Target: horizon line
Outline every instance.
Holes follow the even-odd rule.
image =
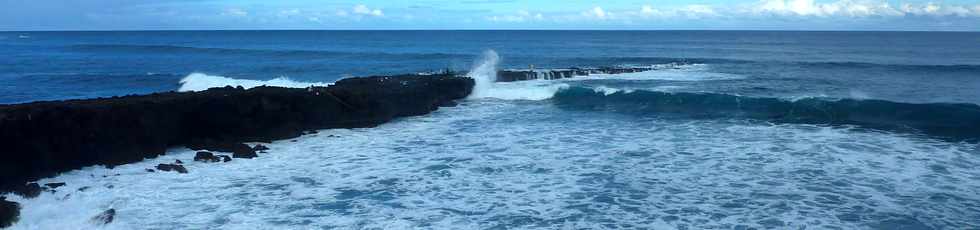
[[[95,29],[91,30],[83,29],[75,30],[71,29],[67,30],[0,30],[5,33],[12,32],[183,32],[234,31],[336,31],[603,31],[626,32],[640,32],[647,31],[651,32],[660,31],[698,31],[739,32],[932,32],[975,33],[980,32],[980,30],[869,30],[865,29],[857,30],[841,30],[829,29],[825,30],[817,29],[810,30],[806,29],[801,30],[791,29],[605,29],[601,28],[579,29],[532,29],[528,28],[508,29],[379,29],[351,28],[335,28],[333,29],[104,29]]]

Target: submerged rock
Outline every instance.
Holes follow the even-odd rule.
[[[170,171],[175,171],[182,174],[188,173],[188,172],[184,166],[177,164],[158,164],[156,167],[157,170],[169,172]]]
[[[241,143],[227,142],[223,142],[207,140],[199,141],[187,146],[194,150],[205,150],[221,152],[226,152],[233,153],[233,157],[238,158],[252,158],[257,157],[256,151],[252,148],[245,144]]]
[[[20,207],[19,203],[14,202],[6,200],[6,197],[0,197],[0,228],[4,228],[10,226],[18,220],[20,215]]]
[[[252,148],[253,150],[258,151],[262,151],[269,150],[269,148],[263,145],[259,144],[258,144]]]
[[[97,215],[90,220],[93,224],[98,225],[105,225],[110,223],[113,222],[116,211],[115,209],[109,209]]]
[[[232,161],[232,158],[226,155],[218,155],[222,160],[222,162],[227,162]]]
[[[205,162],[220,162],[221,160],[220,158],[216,156],[212,153],[211,152],[201,151],[202,152],[197,152],[194,158],[194,161]]]
[[[232,156],[232,157],[237,158],[246,158],[248,159],[257,157],[257,155],[255,151],[249,150],[250,151],[246,151],[234,152]]]
[[[54,189],[59,187],[67,185],[65,184],[67,183],[60,182],[58,183],[49,183],[45,184],[45,186],[51,189]]]

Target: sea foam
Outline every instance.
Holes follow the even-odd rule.
[[[521,229],[604,228],[702,229],[765,228],[785,229],[818,228],[857,229],[891,223],[924,223],[930,225],[968,226],[977,219],[971,210],[977,205],[976,161],[974,145],[939,142],[859,129],[793,124],[780,125],[720,120],[685,121],[631,118],[609,113],[567,111],[547,103],[517,103],[501,100],[470,100],[427,116],[407,118],[374,128],[321,130],[318,134],[265,144],[272,149],[254,159],[238,159],[225,163],[193,162],[194,150],[178,148],[161,157],[113,168],[89,167],[39,181],[69,184],[30,200],[13,195],[7,197],[24,205],[22,218],[12,229],[92,229],[89,218],[112,207],[117,210],[116,220],[106,229],[239,229],[268,228],[409,229],[414,228],[453,229],[517,228]],[[148,167],[181,159],[190,173],[145,172]]]
[[[210,75],[202,73],[192,73],[180,80],[180,88],[177,90],[181,92],[200,91],[206,90],[210,88],[230,86],[236,87],[241,86],[245,88],[252,88],[260,86],[272,86],[292,88],[304,88],[312,86],[327,86],[332,83],[314,82],[305,82],[295,81],[285,77],[280,77],[269,80],[238,79],[221,76]]]

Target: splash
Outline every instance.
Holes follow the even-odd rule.
[[[493,50],[486,50],[476,64],[466,76],[475,79],[475,84],[472,94],[467,98],[472,99],[492,98],[506,100],[543,100],[552,98],[559,90],[569,87],[568,84],[542,80],[538,81],[506,82],[496,82],[498,69],[497,67],[501,57]]]
[[[304,88],[312,86],[327,86],[331,83],[313,82],[305,82],[295,81],[285,77],[281,77],[269,80],[260,80],[240,79],[230,78],[222,76],[209,75],[201,73],[192,73],[180,80],[180,88],[177,90],[181,92],[198,91],[202,91],[211,88],[229,86],[241,86],[245,88],[252,88],[260,86],[272,86],[294,88]]]
[[[483,52],[482,57],[466,76],[475,80],[475,85],[472,93],[471,93],[470,98],[482,98],[487,96],[491,90],[491,88],[496,80],[497,74],[497,66],[500,59],[499,55],[493,50],[487,50]]]

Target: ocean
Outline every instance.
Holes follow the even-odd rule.
[[[239,159],[218,165],[190,161],[195,152],[181,147],[170,149],[166,156],[112,168],[94,166],[44,179],[40,183],[67,182],[63,189],[32,199],[7,196],[23,206],[17,229],[488,229],[980,229],[980,33],[957,32],[646,31],[143,31],[139,32],[0,32],[0,104],[118,96],[168,91],[192,91],[227,85],[302,87],[324,85],[347,77],[455,70],[468,72],[478,83],[473,95],[454,107],[446,107],[427,115],[400,119],[374,128],[333,129],[264,145],[272,149],[254,159]],[[496,70],[581,68],[611,66],[655,66],[652,71],[546,80],[493,82]],[[189,174],[151,173],[144,169],[181,159]],[[110,207],[118,211],[113,224],[95,227],[88,219]]]

